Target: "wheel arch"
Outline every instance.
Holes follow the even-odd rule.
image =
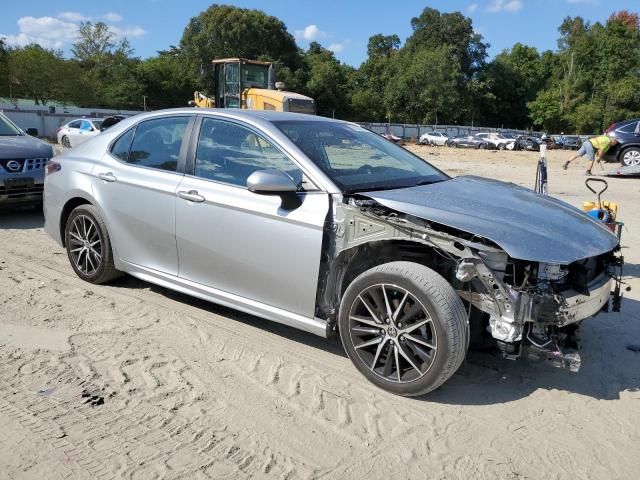
[[[624,152],[632,148],[640,149],[640,143],[634,142],[636,143],[632,143],[626,144],[622,146],[618,149],[617,154],[616,161],[621,163]]]
[[[84,196],[76,195],[68,199],[61,210],[59,227],[60,235],[63,247],[65,246],[65,230],[66,224],[70,215],[73,210],[79,206],[84,205],[90,205],[95,206],[94,202]]]
[[[434,247],[415,241],[404,239],[388,239],[360,244],[344,250],[331,260],[332,264],[325,281],[321,282],[317,297],[316,308],[318,317],[327,319],[332,325],[347,287],[361,274],[370,269],[383,264],[395,261],[407,261],[426,266],[437,272],[446,279],[450,278],[452,273],[455,274],[455,263],[441,251]]]

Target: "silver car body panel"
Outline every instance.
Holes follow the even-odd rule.
[[[300,315],[313,316],[314,312],[324,224],[329,207],[327,194],[318,192],[306,194],[300,206],[293,210],[280,209],[281,199],[276,195],[258,195],[244,188],[187,176],[178,188],[182,191],[196,190],[205,200],[201,202],[178,199],[176,205],[176,234],[180,264],[179,276],[204,285],[282,308]]]
[[[259,302],[181,278],[159,272],[137,265],[126,262],[120,262],[119,268],[136,278],[192,296],[250,314],[309,332],[323,337],[327,336],[326,321],[321,319],[296,314],[277,307]]]
[[[409,188],[365,193],[366,196],[393,210],[489,239],[505,250],[512,258],[566,265],[578,260],[602,254],[613,250],[618,243],[617,237],[600,222],[596,221],[574,207],[553,197],[539,195],[533,191],[516,185],[474,176],[462,176],[434,184]],[[566,235],[569,228],[572,235]]]
[[[111,241],[121,260],[141,264],[153,269],[174,275],[178,274],[178,260],[175,235],[175,213],[176,191],[183,177],[181,174],[142,168],[117,161],[109,154],[105,154],[101,160],[95,163],[92,172],[92,182],[94,197],[103,210],[109,229]],[[110,172],[116,181],[105,181],[99,177]]]

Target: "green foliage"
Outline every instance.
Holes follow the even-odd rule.
[[[180,42],[180,53],[189,73],[193,79],[198,80],[201,65],[209,65],[213,59],[235,57],[254,59],[266,59],[279,62],[283,66],[295,69],[300,66],[301,59],[294,39],[282,21],[259,10],[239,8],[231,6],[215,4],[191,19],[185,29]]]
[[[36,105],[46,105],[49,100],[72,101],[76,98],[78,89],[82,87],[82,83],[79,79],[80,73],[77,65],[64,59],[62,52],[43,48],[34,44],[18,49],[9,49],[6,54],[6,62],[8,77],[11,87],[13,97],[25,97],[33,99]]]
[[[347,87],[351,69],[337,60],[332,52],[324,48],[317,42],[312,42],[304,57],[305,66],[303,68],[307,71],[306,82],[303,92],[315,99],[317,112],[326,116],[335,116],[339,118],[345,118],[349,116],[349,108]]]
[[[384,94],[385,105],[389,112],[396,112],[394,118],[407,122],[441,123],[457,119],[458,88],[462,74],[459,63],[449,61],[453,53],[451,47],[442,46],[431,49],[417,49],[413,51],[406,50],[400,53],[393,64],[391,78],[387,83]]]
[[[186,105],[195,89],[207,90],[209,80],[201,76],[201,65],[209,65],[214,58],[239,57],[275,62],[278,80],[285,83],[287,89],[314,97],[319,114],[361,121],[391,121],[439,123],[460,123],[583,133],[598,133],[613,122],[640,115],[640,15],[627,11],[615,12],[603,23],[590,24],[580,17],[566,17],[559,26],[558,51],[539,52],[533,47],[517,43],[487,63],[487,44],[474,29],[471,20],[459,12],[443,13],[428,7],[411,20],[412,32],[403,45],[398,35],[373,34],[368,41],[367,58],[357,69],[344,64],[329,50],[314,42],[305,50],[300,49],[282,21],[259,10],[214,4],[188,22],[179,44],[144,60],[136,58],[126,39],[118,39],[105,23],[82,22],[72,49],[73,59],[64,59],[61,53],[34,45],[11,49],[0,38],[0,95],[8,96],[9,86],[14,96],[27,96],[44,105],[51,99],[90,106],[141,109],[144,96],[148,107],[153,109]]]

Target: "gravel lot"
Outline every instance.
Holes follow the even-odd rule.
[[[627,280],[634,290],[625,297],[622,314],[603,314],[581,326],[582,370],[576,374],[525,361],[511,362],[490,353],[472,353],[459,372],[439,390],[424,398],[406,399],[387,394],[366,382],[335,343],[165,290],[129,277],[107,286],[93,286],[76,278],[63,251],[43,233],[43,216],[31,211],[2,211],[0,219],[0,478],[27,478],[330,478],[633,479],[640,470],[640,356],[625,347],[640,343],[640,179],[612,179],[606,197],[621,204]],[[429,147],[409,147],[452,175],[478,174],[532,187],[538,154],[525,152],[464,151]],[[560,167],[568,152],[550,152],[550,193],[576,205],[593,197],[584,187],[583,166],[575,164],[565,173]]]

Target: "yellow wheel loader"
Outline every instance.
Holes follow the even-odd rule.
[[[209,96],[199,91],[194,92],[194,99],[188,103],[192,106],[203,108],[235,108],[292,112],[310,114],[315,114],[315,103],[312,98],[284,90],[284,84],[275,81],[275,73],[272,63],[238,58],[213,60],[209,77],[213,82],[213,94]]]

